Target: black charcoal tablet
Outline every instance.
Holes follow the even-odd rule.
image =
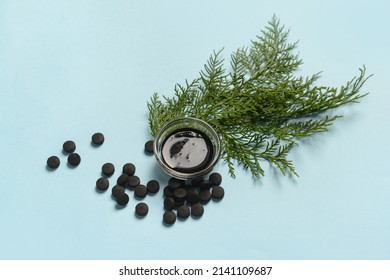
[[[164,201],[164,209],[168,211],[172,210],[173,208],[174,210],[175,204],[175,200],[173,198],[169,197],[167,198],[165,198]]]
[[[200,189],[210,189],[212,186],[211,182],[208,180],[203,180],[200,184],[200,186],[199,184]]]
[[[176,202],[177,201],[184,201],[186,197],[187,191],[183,188],[176,188],[178,189],[174,189],[173,196]]]
[[[148,210],[148,205],[145,203],[141,202],[137,204],[135,208],[135,212],[137,216],[143,217],[147,215],[149,208]]]
[[[193,204],[198,203],[199,201],[199,195],[198,193],[194,191],[190,192],[187,191],[186,200],[188,203]]]
[[[168,184],[172,189],[178,188],[179,187],[184,186],[185,181],[181,180],[173,177],[169,179]]]
[[[153,147],[154,141],[152,140],[148,141],[145,144],[144,149],[145,147],[145,152],[148,154],[153,154]]]
[[[118,205],[123,206],[127,205],[129,201],[129,197],[124,191],[123,193],[119,193],[116,197],[116,201]]]
[[[219,173],[215,172],[211,174],[210,173],[209,180],[213,186],[217,186],[221,184],[222,180],[222,176]]]
[[[177,209],[177,216],[182,219],[185,219],[189,217],[190,215],[190,208],[186,205],[185,204],[181,206]]]
[[[191,185],[194,187],[199,187],[200,185],[204,180],[203,178],[196,178],[191,180]]]
[[[218,200],[222,199],[224,196],[224,189],[220,186],[215,186],[212,191],[212,195],[213,199]]]
[[[115,199],[120,193],[124,193],[125,192],[125,188],[123,186],[115,185],[112,189],[112,195]]]
[[[163,215],[163,222],[168,225],[170,225],[174,224],[176,220],[176,216],[175,212],[171,211],[166,211]]]
[[[128,176],[128,178],[127,183],[130,188],[134,188],[140,184],[140,178],[138,176],[132,175],[134,176]]]
[[[52,170],[57,169],[60,165],[60,159],[56,156],[50,156],[47,160],[47,167]]]
[[[96,182],[96,188],[101,191],[105,191],[107,190],[109,186],[109,182],[107,178],[101,177],[103,178],[99,178]]]
[[[128,176],[125,174],[120,175],[117,179],[117,184],[123,186],[125,186],[127,184]]]
[[[146,186],[145,186],[141,184],[140,184],[135,187],[134,192],[135,196],[139,198],[144,198],[147,194],[148,191],[147,190]]]
[[[104,140],[104,135],[101,133],[99,132],[92,135],[92,143],[94,146],[98,146],[102,145],[105,139]]]
[[[135,172],[136,168],[134,164],[130,163],[126,163],[123,167],[123,173],[128,174],[126,175],[131,176],[135,174]]]
[[[185,204],[185,203],[184,199],[183,201],[179,201],[175,200],[175,208],[177,208]]]
[[[165,197],[173,197],[173,193],[174,189],[170,188],[172,187],[167,186],[163,189],[163,193]]]
[[[64,141],[63,147],[63,151],[68,154],[74,152],[76,148],[76,146],[74,142],[70,140],[69,140],[65,142]]]
[[[74,167],[79,165],[81,161],[80,155],[76,153],[71,153],[68,157],[67,161],[70,166]]]
[[[198,203],[196,203],[191,206],[191,215],[196,218],[198,218],[202,216],[204,212],[204,208],[202,204]]]
[[[148,193],[152,193],[150,194],[157,193],[159,191],[160,187],[159,182],[156,180],[151,180],[147,183],[147,187]]]
[[[210,191],[208,190],[201,190],[199,193],[199,198],[200,202],[204,203],[208,203],[211,199],[211,195],[212,196]]]
[[[109,177],[113,175],[115,171],[115,168],[113,164],[111,163],[105,163],[102,167],[102,172],[105,176]]]

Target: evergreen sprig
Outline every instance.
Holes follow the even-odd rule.
[[[264,170],[261,165],[261,160],[265,160],[278,168],[284,174],[288,172],[298,175],[291,161],[286,157],[298,139],[320,132],[325,132],[341,115],[329,115],[329,110],[345,104],[357,102],[368,93],[361,94],[360,90],[368,78],[365,66],[359,69],[359,74],[339,88],[317,85],[320,73],[307,77],[293,75],[302,63],[295,51],[298,43],[288,43],[289,31],[282,26],[277,18],[273,17],[269,23],[251,43],[250,47],[242,47],[232,54],[230,62],[231,70],[227,71],[224,66],[224,60],[220,58],[221,50],[212,54],[198,77],[191,82],[186,81],[184,85],[177,84],[174,89],[174,96],[170,98],[163,96],[163,101],[156,92],[148,103],[150,131],[153,137],[166,122],[178,117],[195,117],[208,122],[220,135],[223,149],[222,158],[227,164],[231,175],[235,177],[235,161],[255,177],[264,176]]]

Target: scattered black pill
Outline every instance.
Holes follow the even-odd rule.
[[[174,224],[176,220],[176,216],[175,212],[171,211],[166,211],[163,215],[163,222],[168,225],[170,225]]]
[[[49,169],[53,169],[53,170],[59,167],[60,163],[60,159],[56,156],[50,156],[47,160],[47,166]]]
[[[165,198],[164,201],[164,209],[168,211],[172,210],[173,208],[174,210],[175,204],[175,200],[173,198],[169,197],[167,198]]]
[[[211,199],[212,196],[210,191],[208,190],[201,190],[199,193],[199,198],[200,202],[204,203],[208,203]]]
[[[81,161],[80,155],[76,153],[71,153],[68,157],[68,159],[67,160],[69,165],[74,167],[79,165]]]
[[[163,189],[163,193],[165,197],[172,197],[173,195],[173,190],[175,189],[170,188],[172,187],[167,186]]]
[[[134,164],[130,163],[126,163],[123,167],[123,173],[127,174],[129,176],[133,176],[135,173],[136,168]]]
[[[75,151],[76,147],[75,143],[73,141],[69,140],[65,142],[64,142],[63,146],[63,150],[64,152],[70,154],[68,153],[73,153]]]
[[[147,183],[147,187],[148,193],[157,193],[159,191],[160,187],[159,182],[155,180],[151,180]]]
[[[224,196],[224,189],[220,186],[215,186],[212,190],[212,197],[217,200],[219,200],[223,198]]]
[[[168,184],[172,189],[174,189],[180,187],[184,185],[184,181],[173,177],[169,179]]]
[[[140,184],[135,187],[134,192],[135,196],[139,198],[144,198],[147,194],[148,191],[147,190],[146,186],[145,186],[141,184]]]
[[[211,182],[208,180],[204,180],[200,183],[199,187],[202,189],[210,189],[212,186]]]
[[[128,176],[125,174],[120,175],[117,179],[117,184],[121,186],[125,186],[127,184]]]
[[[176,202],[177,201],[184,201],[186,197],[187,193],[187,191],[183,188],[176,188],[178,189],[174,189],[173,196]]]
[[[109,182],[107,178],[101,177],[103,178],[99,178],[96,182],[96,188],[101,191],[105,191],[107,190],[109,186]]]
[[[196,203],[191,206],[191,215],[197,218],[202,216],[204,212],[204,208],[202,204],[198,203]]]
[[[215,172],[211,174],[210,173],[209,180],[213,186],[218,186],[220,185],[222,181],[222,177],[219,173]]]
[[[102,168],[102,172],[105,176],[109,177],[113,175],[115,171],[115,168],[113,164],[111,163],[106,163],[104,164],[103,164]]]
[[[92,144],[96,146],[98,146],[102,145],[105,139],[104,140],[104,135],[101,133],[99,132],[92,135]]]
[[[193,204],[198,203],[199,201],[199,194],[194,191],[190,192],[187,191],[186,200],[188,203]]]
[[[132,175],[134,176],[128,176],[128,178],[127,183],[129,187],[134,188],[140,184],[140,178],[138,176]]]
[[[117,204],[121,206],[126,206],[129,201],[129,196],[124,192],[117,194],[116,199]]]
[[[112,195],[115,199],[120,193],[124,193],[125,192],[125,188],[124,187],[119,185],[115,185],[112,189]]]
[[[177,215],[179,218],[184,219],[188,218],[190,215],[190,208],[188,206],[184,204],[185,205],[181,205],[177,210]]]
[[[142,217],[147,215],[149,209],[147,204],[142,202],[141,202],[137,204],[135,208],[135,212],[137,215]]]
[[[154,141],[152,140],[148,141],[145,144],[145,152],[149,154],[153,154],[153,149]]]

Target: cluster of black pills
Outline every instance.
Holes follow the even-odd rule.
[[[221,200],[224,196],[224,190],[221,186],[222,176],[215,172],[209,175],[207,179],[199,178],[185,181],[175,178],[170,178],[167,185],[163,190],[163,215],[162,220],[164,225],[169,226],[173,224],[178,220],[185,220],[190,217],[197,219],[203,216],[204,212],[204,206],[212,200],[217,201]],[[144,185],[136,174],[136,166],[132,163],[125,163],[122,168],[121,173],[116,179],[111,189],[111,196],[116,203],[118,209],[125,208],[130,201],[129,192],[133,192],[134,198],[139,201],[144,199],[147,195],[154,195],[160,191],[160,183],[156,180],[150,180]],[[97,179],[95,184],[97,192],[102,193],[106,192],[109,188],[112,177],[115,172],[115,168],[114,164],[110,162],[105,162],[101,168],[101,176]],[[81,156],[76,152],[76,145],[74,141],[70,140],[63,143],[63,154],[67,155],[68,167],[75,167],[79,165],[81,161]],[[136,217],[141,218],[145,217],[149,211],[149,206],[143,202],[138,202],[134,209]],[[58,156],[52,155],[47,160],[47,169],[54,170],[60,166],[60,160]],[[99,132],[92,135],[91,140],[92,146],[97,147],[103,144],[104,140],[104,135]],[[153,154],[153,140],[146,142],[144,148],[146,154]]]
[[[117,176],[116,183],[111,189],[112,198],[116,201],[118,208],[125,207],[129,202],[130,198],[127,191],[133,191],[136,199],[140,200],[144,198],[149,194],[150,195],[157,193],[159,191],[160,187],[159,183],[155,180],[150,180],[146,185],[142,184],[140,178],[135,174],[136,168],[134,164],[130,163],[123,164],[123,166],[121,175]],[[96,182],[96,189],[100,192],[105,192],[109,187],[109,182],[108,178],[114,174],[115,170],[115,166],[109,162],[102,165],[101,172],[102,176]],[[135,207],[135,213],[137,217],[143,217],[147,215],[149,208],[147,204],[143,202],[139,202]]]
[[[191,216],[194,218],[200,218],[204,213],[204,205],[212,200],[217,201],[221,200],[224,196],[224,189],[220,185],[222,181],[222,176],[218,173],[212,173],[208,179],[199,178],[188,181],[180,180],[172,177],[163,191],[164,197],[164,206],[165,212],[163,216],[163,222],[167,225],[171,225],[176,222],[176,219],[185,220]]]

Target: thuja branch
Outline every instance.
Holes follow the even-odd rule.
[[[361,93],[362,87],[368,78],[365,67],[360,68],[358,74],[339,88],[318,85],[319,73],[306,78],[295,74],[302,63],[296,52],[297,43],[288,43],[288,32],[274,16],[269,23],[251,43],[250,47],[242,47],[231,55],[229,71],[225,66],[224,60],[220,58],[221,51],[212,54],[198,77],[191,82],[186,81],[184,85],[176,84],[173,97],[160,97],[156,92],[147,104],[149,111],[149,122],[151,134],[155,136],[160,128],[167,122],[177,117],[194,117],[204,120],[214,127],[221,137],[223,153],[222,158],[227,164],[231,175],[235,177],[235,163],[237,163],[257,177],[265,175],[261,164],[263,159],[279,169],[284,174],[288,172],[298,175],[291,161],[286,158],[298,139],[320,132],[325,132],[340,115],[330,115],[329,110],[350,103],[356,103],[368,93]]]

